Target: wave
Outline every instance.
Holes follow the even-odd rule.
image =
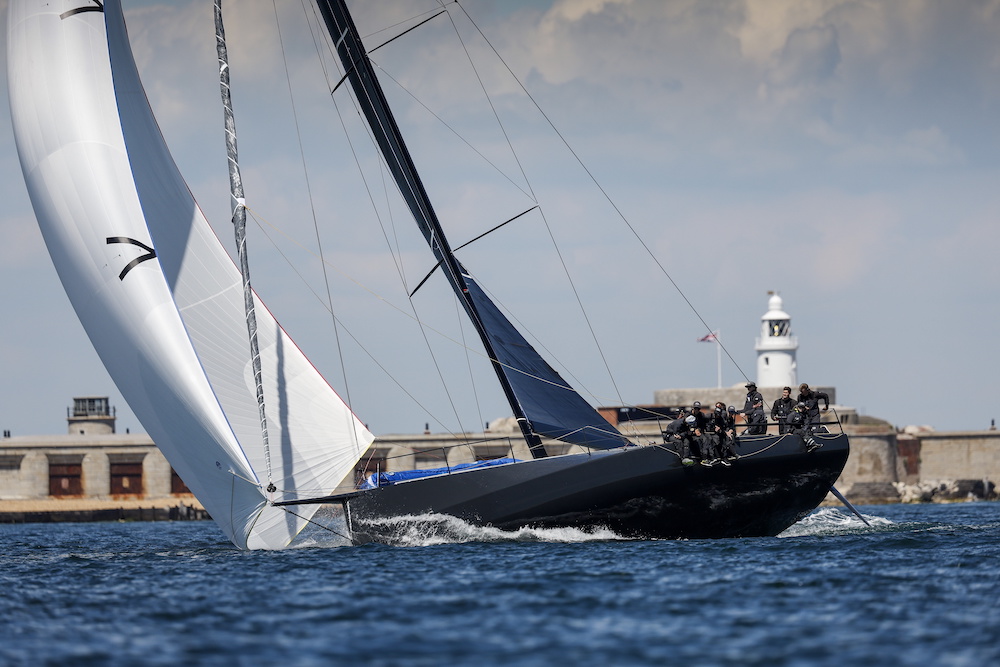
[[[851,512],[837,508],[821,508],[794,524],[778,535],[779,538],[824,535],[853,534],[853,533],[879,531],[889,529],[896,525],[893,521],[884,517],[862,514],[870,525],[866,525],[863,521]]]

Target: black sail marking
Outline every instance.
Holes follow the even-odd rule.
[[[60,14],[60,19],[64,19],[85,12],[104,12],[104,7],[101,0],[91,0],[94,4],[80,7],[69,10]]]
[[[128,263],[119,275],[120,280],[124,280],[125,275],[133,268],[142,262],[156,258],[156,253],[154,249],[139,241],[128,237],[107,237],[106,242],[108,244],[125,243],[138,246],[148,252],[134,259]]]

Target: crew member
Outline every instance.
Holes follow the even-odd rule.
[[[807,413],[807,405],[803,402],[798,402],[786,419],[789,433],[802,437],[808,451],[813,451],[821,446],[812,436],[809,430],[809,423]]]
[[[829,396],[826,392],[821,392],[810,389],[809,384],[801,383],[799,389],[798,402],[804,403],[806,407],[807,427],[811,432],[817,432],[821,428],[820,424],[822,420],[820,414],[819,401],[823,400],[825,404],[821,412],[826,412],[829,408]]]
[[[747,389],[747,393],[743,412],[749,426],[746,432],[749,435],[760,435],[766,433],[766,418],[763,407],[763,397],[757,390],[756,384],[750,380],[745,386]]]
[[[669,423],[663,433],[665,440],[668,444],[674,444],[675,450],[684,465],[693,465],[695,462],[692,456],[692,452],[693,436],[692,431],[697,422],[693,415],[684,416],[683,411],[677,418]]]
[[[690,414],[694,416],[696,420],[696,426],[704,432],[710,419],[704,414],[701,402],[699,401],[694,401],[691,407]]]
[[[713,456],[725,465],[729,465],[728,462],[737,458],[733,444],[734,440],[734,422],[733,415],[722,402],[717,402],[709,422],[709,429],[713,437],[713,443],[714,447]]]
[[[791,388],[787,386],[783,387],[781,397],[775,400],[772,406],[771,413],[771,417],[779,424],[779,434],[783,434],[789,432],[787,427],[786,420],[788,416],[792,411],[796,402],[791,396]]]

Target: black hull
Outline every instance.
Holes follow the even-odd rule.
[[[569,527],[587,530],[607,527],[623,537],[668,539],[774,536],[819,506],[842,471],[850,451],[846,434],[814,436],[824,447],[809,453],[798,435],[741,437],[740,458],[730,466],[683,466],[674,452],[658,445],[548,458],[409,481],[358,493],[346,502],[354,542],[395,542],[394,517],[432,514],[453,516],[475,525],[504,529]]]

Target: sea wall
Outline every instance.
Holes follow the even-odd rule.
[[[1000,481],[1000,431],[898,433],[889,427],[853,425],[845,428],[851,439],[851,455],[836,485],[852,503],[873,504],[899,502],[955,501],[973,498],[996,498],[996,484]]]

